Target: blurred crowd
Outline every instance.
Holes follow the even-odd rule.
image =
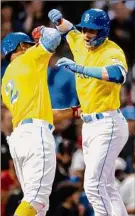
[[[2,2],[1,9],[1,36],[2,38],[8,33],[12,31],[23,31],[31,36],[32,29],[42,24],[43,25],[53,27],[47,16],[49,9],[56,8],[62,11],[65,17],[75,24],[79,23],[82,13],[87,9],[93,7],[101,8],[107,11],[111,19],[110,39],[114,41],[124,50],[129,68],[129,72],[127,78],[127,82],[122,86],[121,93],[121,109],[128,122],[129,128],[129,138],[124,148],[117,159],[115,169],[116,185],[121,195],[128,212],[130,216],[135,216],[135,41],[135,0],[120,1],[112,0],[110,5],[109,1],[93,1],[67,2],[58,1],[54,2],[50,1],[24,1]],[[76,120],[67,120],[55,125],[54,135],[56,142],[57,168],[51,196],[50,197],[50,208],[46,216],[66,216],[70,215],[79,216],[94,216],[93,210],[87,199],[83,189],[83,176],[85,168],[82,151],[81,130],[82,122],[80,118]],[[12,216],[23,195],[21,189],[20,185],[16,177],[13,162],[10,155],[6,137],[10,135],[12,131],[12,118],[10,113],[5,106],[1,103],[1,204],[2,216]],[[49,67],[53,67],[58,58],[64,56],[73,58],[67,45],[64,41],[58,49],[57,54],[51,59]],[[2,77],[7,66],[8,62],[1,55],[1,77]]]

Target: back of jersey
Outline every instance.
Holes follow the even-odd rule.
[[[53,117],[50,98],[47,81],[47,73],[48,63],[52,54],[47,51],[39,45],[30,48],[23,54],[17,57],[11,62],[7,68],[2,81],[2,96],[4,104],[7,106],[11,113],[13,118],[13,126],[16,127],[20,121],[29,118],[35,118],[44,120],[52,124],[53,122]]]

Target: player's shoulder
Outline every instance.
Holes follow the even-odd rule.
[[[39,59],[40,61],[40,58],[44,56],[44,58],[49,58],[51,57],[53,53],[49,51],[43,46],[39,43],[37,43],[37,44],[27,49],[24,56],[28,59],[31,60],[29,59],[34,60],[32,59],[36,60]]]
[[[71,30],[67,33],[70,34],[72,34],[77,36],[81,35],[81,32],[77,29],[75,28]]]
[[[7,66],[4,76],[9,77],[19,77],[21,75],[28,73],[29,69],[31,65],[31,63],[30,65],[31,60],[25,57],[25,52],[23,55],[22,53],[19,57],[18,55],[13,61],[9,62],[11,63]]]
[[[69,31],[67,35],[67,38],[68,40],[71,36],[71,38],[76,40],[81,39],[82,39],[82,35],[81,32],[76,29],[72,29],[74,30]]]
[[[15,68],[14,66],[14,62],[17,60],[15,58],[13,61],[9,63],[4,73],[4,75],[2,79],[3,84],[4,82],[4,81],[10,77],[14,76],[14,74],[17,69],[17,64]]]
[[[116,43],[112,41],[107,39],[105,42],[105,43],[102,48],[102,52],[101,55],[102,53],[102,58],[108,58],[113,56],[115,59],[115,57],[118,58],[123,58],[121,59],[125,58],[125,55],[123,51],[120,47],[120,46],[116,44]]]
[[[30,56],[34,53],[32,52],[35,52],[36,48],[36,46],[31,46],[33,47],[28,48],[22,56],[22,60],[23,59],[25,58],[31,60],[27,57],[32,57]]]
[[[107,40],[105,43],[104,47],[103,47],[102,51],[101,55],[102,54],[101,62],[105,63],[106,61],[108,65],[108,61],[109,63],[110,64],[120,64],[124,65],[124,66],[127,70],[127,67],[126,58],[124,53],[122,49],[114,42],[110,40]]]
[[[116,54],[120,53],[124,55],[124,53],[121,47],[113,41],[109,40],[107,40],[106,46],[106,50],[108,50],[112,53],[118,53]]]

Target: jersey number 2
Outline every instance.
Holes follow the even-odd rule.
[[[11,104],[13,104],[17,101],[18,97],[18,91],[14,91],[14,84],[13,80],[10,80],[6,86],[6,95],[10,95],[10,100]]]

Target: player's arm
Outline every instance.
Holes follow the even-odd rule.
[[[41,35],[41,36],[39,40],[39,45],[40,43],[42,47],[43,45],[43,48],[46,48],[44,49],[52,53],[55,52],[56,49],[59,45],[61,41],[61,36],[58,30],[57,30],[53,28],[48,28],[44,26],[43,25],[40,31]]]
[[[129,215],[130,214],[135,214],[135,208],[133,207],[134,208],[130,208],[126,207],[126,209]]]
[[[61,34],[62,38],[66,39],[69,45],[72,52],[73,52],[75,44],[78,38],[80,38],[81,33],[77,30],[75,26],[69,21],[65,19],[64,19],[62,14],[59,10],[53,9],[49,12],[48,16],[50,20],[54,23],[57,29]]]
[[[66,109],[61,110],[53,109],[53,114],[54,124],[57,123],[58,123],[64,120],[74,118],[79,118],[81,113],[81,109],[80,106],[76,106],[78,107],[73,107]]]
[[[40,26],[36,28],[32,31],[32,36],[34,40],[36,43],[37,44],[28,50],[30,51],[27,52],[30,58],[36,60],[37,63],[38,61],[38,59],[43,57],[49,60],[51,56],[52,56],[56,49],[59,45],[61,41],[61,35],[57,29],[45,27],[46,26]]]
[[[58,10],[56,9],[52,9],[48,14],[49,19],[54,23],[56,27],[62,35],[66,35],[67,34],[72,30],[76,29],[74,25],[69,21],[63,18],[63,17],[62,13]]]
[[[126,81],[126,77],[127,71],[125,67],[121,64],[113,64],[103,67],[85,67],[81,65],[78,65],[73,61],[69,59],[65,58],[60,58],[62,59],[59,59],[56,65],[59,66],[64,66],[69,69],[75,73],[81,74],[84,78],[96,78],[100,80],[103,80],[113,82],[119,84],[121,84],[125,82]]]

